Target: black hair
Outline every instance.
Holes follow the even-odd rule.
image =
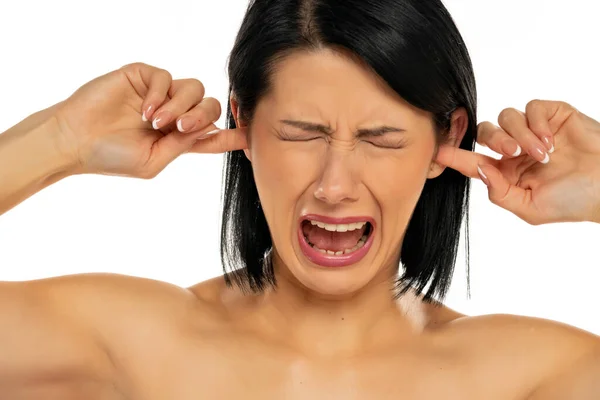
[[[278,61],[296,51],[317,51],[325,48],[347,52],[367,66],[402,98],[412,105],[432,114],[438,144],[449,136],[452,112],[463,106],[468,114],[468,127],[459,148],[473,151],[476,137],[476,85],[471,61],[465,43],[449,13],[440,0],[252,0],[248,7],[229,59],[228,70],[230,81],[229,96],[233,94],[238,103],[241,118],[249,124],[259,101],[271,89],[271,78]],[[427,181],[408,225],[400,254],[404,272],[398,278],[397,285],[400,295],[412,287],[428,301],[443,299],[450,285],[456,261],[462,222],[466,215],[466,238],[467,280],[469,275],[468,211],[470,186],[470,179],[449,167],[438,177]],[[227,153],[225,157],[222,225],[221,230],[221,256],[227,284],[235,283],[247,291],[259,292],[276,283],[269,257],[272,247],[272,238],[260,203],[251,164],[242,150]],[[236,127],[229,102],[226,116],[228,129]]]

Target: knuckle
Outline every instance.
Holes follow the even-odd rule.
[[[477,139],[484,139],[487,132],[489,128],[489,123],[485,122],[481,122],[483,123],[479,123],[477,127]]]
[[[526,111],[534,111],[544,107],[544,103],[542,100],[538,99],[534,99],[534,100],[529,101],[526,106]]]
[[[522,216],[521,218],[527,223],[533,226],[538,226],[542,224],[543,223],[535,218],[526,216]]]
[[[206,112],[210,114],[212,118],[218,118],[221,114],[221,105],[219,101],[215,98],[211,97],[206,97],[202,102],[206,109],[210,111]]]
[[[187,80],[190,85],[191,86],[195,89],[194,90],[204,93],[205,89],[205,87],[203,83],[200,80],[193,78]]]
[[[569,110],[571,110],[575,108],[570,104],[564,101],[560,101],[558,102],[562,109],[563,108]]]
[[[222,112],[222,108],[220,103],[217,99],[213,98],[210,98],[210,101],[213,106],[217,116],[220,116]]]
[[[477,139],[479,141],[485,141],[485,142],[489,141],[494,134],[496,132],[500,129],[499,128],[493,124],[489,122],[483,122],[478,126],[478,130]]]
[[[150,180],[156,177],[158,174],[156,171],[148,169],[144,169],[139,175],[140,178],[144,180]]]
[[[159,74],[161,78],[171,81],[172,81],[172,76],[170,72],[164,69],[157,68],[157,74]]]
[[[132,62],[134,63],[129,63],[122,66],[120,69],[124,70],[131,69],[138,69],[144,64],[140,62]]]
[[[503,110],[502,110],[498,118],[498,122],[502,125],[509,123],[518,115],[518,111],[516,109],[512,108],[507,108]]]
[[[491,191],[488,195],[488,197],[489,201],[495,205],[500,206],[501,204],[501,203],[493,193],[492,195]]]
[[[485,122],[482,122],[477,125],[477,135],[480,136],[484,130],[485,128]]]

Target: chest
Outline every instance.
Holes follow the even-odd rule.
[[[490,381],[484,381],[471,368],[470,364],[453,357],[449,357],[401,353],[380,354],[369,357],[322,358],[317,361],[298,357],[272,347],[243,341],[238,343],[218,344],[190,347],[178,353],[164,354],[162,358],[138,364],[131,377],[128,400],[157,400],[167,398],[182,400],[213,399],[329,399],[384,399],[424,400],[428,399],[467,400],[471,399],[502,400],[518,399],[513,388]]]

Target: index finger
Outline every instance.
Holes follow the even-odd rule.
[[[435,161],[442,165],[449,167],[457,171],[470,178],[480,178],[477,170],[478,164],[490,164],[499,169],[499,161],[491,157],[471,151],[466,150],[452,146],[444,145],[440,145]]]
[[[218,130],[218,132],[195,142],[195,143],[186,153],[210,153],[214,154],[223,153],[236,150],[242,150],[248,148],[247,136],[248,128],[237,128],[235,129],[226,129]]]

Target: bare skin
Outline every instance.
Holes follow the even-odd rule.
[[[5,284],[1,295],[14,301],[12,305],[2,302],[3,323],[16,328],[2,335],[1,387],[9,399],[136,399],[257,398],[304,398],[459,399],[526,399],[539,384],[582,357],[595,340],[592,335],[547,321],[511,316],[465,317],[447,308],[414,303],[406,316],[401,306],[395,311],[403,322],[412,324],[411,329],[401,331],[390,322],[372,333],[372,338],[357,348],[330,350],[328,337],[309,349],[289,340],[290,328],[283,316],[275,319],[263,296],[247,298],[234,289],[226,289],[221,279],[215,279],[185,290],[162,283],[135,278],[108,275],[64,277],[24,284]],[[356,323],[352,319],[332,317],[329,326],[341,328]],[[54,300],[52,304],[36,304],[48,291]],[[15,307],[14,298],[24,299]],[[21,315],[10,317],[16,309]],[[71,305],[77,298],[77,308]]]
[[[285,240],[289,226],[269,226],[280,234],[274,259],[279,289],[244,296],[237,287],[227,288],[220,277],[186,289],[151,280],[114,275],[79,275],[26,282],[0,283],[0,325],[11,328],[0,330],[0,393],[8,399],[192,399],[205,398],[366,399],[593,399],[600,389],[594,386],[600,373],[600,342],[597,336],[556,322],[506,315],[468,317],[440,305],[427,304],[411,293],[395,302],[389,292],[393,258],[385,258],[401,237],[397,224],[406,224],[422,180],[435,178],[444,168],[432,162],[432,141],[423,134],[403,153],[376,153],[382,163],[406,162],[408,156],[417,170],[396,176],[411,188],[400,207],[384,214],[398,223],[382,233],[366,268],[347,269],[341,280],[294,258],[294,244]],[[68,100],[32,116],[0,136],[0,212],[4,212],[54,182],[74,174],[97,173],[152,178],[181,153],[245,149],[252,161],[267,216],[278,217],[277,198],[305,207],[318,200],[330,205],[355,196],[355,203],[372,212],[401,196],[371,179],[368,170],[361,179],[376,199],[369,198],[345,176],[340,165],[348,161],[357,145],[347,129],[333,138],[337,154],[328,173],[310,181],[313,171],[306,169],[279,191],[269,190],[276,173],[294,174],[294,170],[279,159],[278,170],[269,165],[271,156],[290,144],[273,140],[267,127],[302,96],[302,86],[309,93],[315,93],[308,80],[295,89],[293,99],[277,97],[259,112],[249,141],[248,127],[207,136],[221,110],[215,99],[206,99],[198,81],[174,81],[163,71],[137,63],[90,82]],[[396,107],[404,113],[403,126],[424,128],[427,118],[384,91],[376,91],[376,83],[354,66],[323,58],[323,65],[331,61],[332,75],[325,78],[332,86],[342,70],[356,83],[351,92],[324,92],[311,104],[322,113],[347,98],[350,116],[360,115],[352,108],[353,95],[387,107]],[[294,86],[293,78],[314,64],[300,58],[280,70],[279,81]],[[185,133],[176,132],[176,117],[189,116],[197,124]],[[164,112],[159,132],[138,118],[151,105],[155,106],[144,116],[151,121]],[[453,120],[457,143],[464,128],[460,110]],[[352,118],[335,110],[338,126],[353,126]],[[92,97],[104,90],[113,94],[100,103]],[[283,96],[290,91],[276,89],[274,96]]]

